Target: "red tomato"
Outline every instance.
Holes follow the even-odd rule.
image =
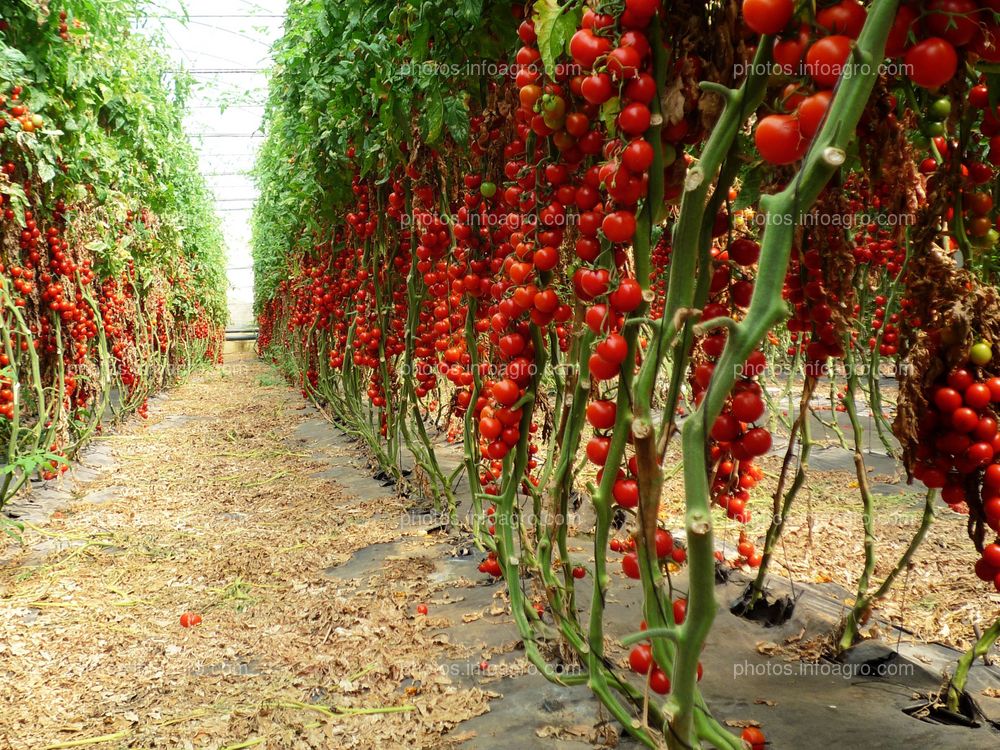
[[[673,549],[673,542],[672,535],[666,529],[657,528],[655,534],[656,553],[658,558],[663,558],[669,556]]]
[[[928,89],[935,89],[950,81],[956,73],[958,64],[958,58],[953,45],[944,39],[936,37],[929,37],[915,44],[906,54],[904,58],[908,75],[915,84]]]
[[[631,13],[636,17],[640,19],[650,19],[654,16],[660,6],[658,0],[625,0],[625,7],[627,11]]]
[[[599,105],[605,103],[612,97],[613,93],[611,77],[604,73],[599,73],[585,77],[581,85],[581,94],[585,100],[593,104]]]
[[[977,5],[973,0],[931,0],[924,6],[925,12],[923,23],[929,34],[945,39],[954,46],[962,46],[973,40],[977,33],[979,20],[986,20],[979,12]]]
[[[775,114],[762,118],[758,123],[755,132],[755,144],[762,158],[769,163],[778,165],[789,164],[801,159],[808,146],[808,142],[802,136],[797,118],[789,115]]]
[[[740,441],[742,446],[750,456],[760,456],[766,453],[770,450],[772,442],[771,435],[766,429],[757,427],[750,430],[744,434]]]
[[[901,5],[898,9],[887,39],[885,53],[887,57],[897,57],[904,53],[909,44],[909,37],[917,18],[917,12],[910,5]]]
[[[978,442],[971,445],[966,452],[966,456],[970,462],[978,466],[984,466],[992,461],[994,454],[994,450],[991,444],[986,442]]]
[[[626,210],[620,210],[607,214],[604,218],[602,222],[601,228],[608,240],[617,243],[623,243],[631,241],[635,233],[636,226],[634,213]]]
[[[1000,543],[986,544],[983,550],[982,557],[988,565],[995,569],[1000,570]]]
[[[985,384],[979,383],[974,383],[964,390],[963,399],[966,405],[973,409],[980,410],[988,406],[991,400],[991,394],[990,390]]]
[[[646,141],[640,138],[631,141],[623,151],[621,156],[623,165],[632,172],[639,173],[644,172],[652,165],[654,157],[653,147]]]
[[[961,407],[953,412],[951,416],[951,423],[954,430],[965,433],[971,432],[977,428],[979,424],[979,417],[973,409],[966,407]]]
[[[857,0],[842,0],[841,2],[818,11],[816,18],[819,26],[834,34],[841,34],[856,39],[860,33],[867,16],[867,12],[863,5]]]
[[[619,479],[614,483],[612,492],[615,502],[622,507],[627,508],[634,508],[638,506],[639,502],[639,491],[637,481],[630,479]]]
[[[718,416],[713,424],[711,431],[711,437],[720,442],[729,442],[734,440],[739,437],[740,431],[739,421],[730,414],[723,413]]]
[[[949,373],[947,380],[949,386],[958,391],[963,392],[975,381],[972,375],[967,369],[958,368]]]
[[[480,421],[479,425],[480,433],[485,439],[492,441],[497,439],[501,434],[503,427],[499,420],[489,417],[483,417]]]
[[[655,667],[650,675],[649,681],[650,687],[653,691],[661,695],[669,693],[671,687],[671,683],[669,678],[659,667]]]
[[[759,244],[752,240],[745,238],[740,238],[733,241],[728,248],[728,258],[737,264],[746,267],[751,266],[758,261],[760,253],[760,248]]]
[[[851,53],[852,41],[849,36],[839,35],[831,35],[820,39],[811,45],[807,51],[805,68],[808,75],[815,81],[818,86],[825,88],[832,88],[839,78],[842,70]]]
[[[605,37],[599,36],[589,29],[581,29],[574,34],[570,42],[570,52],[575,62],[585,69],[592,69],[597,60],[611,51],[611,41]]]
[[[983,23],[981,29],[982,33],[976,37],[968,46],[969,51],[974,53],[988,62],[1000,62],[1000,26],[990,21]]]
[[[649,128],[651,119],[651,112],[646,104],[639,102],[632,102],[624,107],[618,116],[618,125],[624,133],[630,136],[637,136],[643,133]]]
[[[201,615],[193,612],[185,612],[180,617],[180,625],[185,628],[192,627],[199,625],[202,621]]]
[[[607,68],[612,77],[617,80],[627,80],[634,77],[642,63],[642,59],[638,50],[632,46],[619,46],[610,52],[607,62]]]
[[[608,300],[611,306],[615,311],[623,313],[631,312],[639,307],[642,302],[642,291],[638,282],[634,279],[630,277],[625,277],[620,281],[616,290],[609,295]]]
[[[783,30],[791,19],[794,12],[794,4],[792,0],[743,0],[742,8],[745,24],[754,32],[760,34],[775,34]]]
[[[612,333],[603,341],[598,344],[596,348],[596,353],[606,360],[619,366],[626,359],[628,350],[628,344],[625,338],[619,334]]]
[[[833,90],[823,90],[802,100],[797,109],[800,131],[805,139],[811,140],[818,130],[833,98]]]
[[[804,25],[795,37],[787,39],[775,39],[772,55],[775,63],[785,74],[793,75],[798,72],[810,38],[809,27]]]
[[[491,391],[494,398],[502,405],[509,407],[516,403],[520,397],[519,389],[516,383],[508,377],[493,384]]]
[[[558,265],[559,257],[558,249],[552,246],[544,246],[534,252],[532,260],[537,270],[544,272],[550,271]]]
[[[952,388],[946,387],[940,387],[935,392],[933,398],[935,404],[939,410],[946,413],[950,413],[961,407],[963,402],[962,395]]]
[[[624,91],[626,98],[630,101],[638,102],[649,104],[655,96],[655,80],[647,73],[640,73],[627,84]]]
[[[753,727],[746,727],[741,734],[741,739],[750,745],[751,750],[765,750],[766,744],[765,736],[759,728]]]
[[[615,401],[605,400],[596,400],[588,403],[586,411],[586,416],[589,423],[596,429],[610,429],[615,425],[617,408]]]
[[[586,449],[586,453],[590,461],[597,465],[602,466],[606,463],[610,446],[610,439],[605,437],[593,437],[588,442]]]
[[[611,362],[597,353],[593,353],[588,360],[588,368],[592,378],[599,381],[609,380],[615,378],[619,373],[620,367],[620,363]]]
[[[622,569],[625,575],[630,578],[636,580],[640,578],[640,572],[637,555],[635,552],[627,552],[622,559]]]
[[[733,396],[731,408],[732,415],[741,422],[756,422],[764,414],[765,408],[764,402],[758,394],[748,391],[743,391]]]
[[[629,665],[631,670],[635,673],[645,675],[649,673],[653,665],[653,660],[651,646],[647,644],[637,644],[631,650],[629,656]]]

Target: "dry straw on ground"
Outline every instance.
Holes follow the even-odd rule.
[[[292,391],[277,383],[268,386],[266,367],[251,363],[198,377],[152,409],[149,421],[128,424],[108,438],[117,465],[80,488],[81,496],[100,492],[111,499],[98,505],[81,498],[46,524],[25,529],[24,548],[8,542],[0,553],[0,748],[119,747],[168,748],[346,748],[447,747],[455,742],[446,732],[461,720],[487,712],[491,693],[454,686],[439,664],[464,652],[433,634],[430,621],[413,616],[415,605],[433,595],[434,586],[391,563],[372,580],[338,580],[323,573],[369,544],[413,536],[408,545],[431,546],[416,530],[400,531],[401,500],[388,496],[367,503],[346,497],[333,481],[313,475],[324,468],[311,447],[295,443],[291,434],[307,417]],[[198,628],[181,629],[178,616],[191,609],[205,618]]]

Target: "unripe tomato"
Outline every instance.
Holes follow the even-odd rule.
[[[978,366],[983,366],[989,363],[992,358],[992,349],[989,343],[980,341],[976,343],[970,348],[969,361]]]

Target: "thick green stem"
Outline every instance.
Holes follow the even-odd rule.
[[[697,662],[717,610],[714,595],[714,552],[708,490],[706,442],[709,428],[721,412],[743,363],[773,325],[787,313],[781,295],[797,222],[816,200],[825,185],[844,162],[846,150],[877,80],[879,65],[884,56],[885,41],[895,15],[897,0],[874,0],[854,51],[854,62],[846,65],[824,124],[815,137],[799,171],[788,186],[778,194],[762,198],[761,205],[768,219],[763,236],[759,270],[747,316],[730,334],[701,405],[682,427],[690,582],[687,617],[681,629],[672,682],[673,693],[666,712],[672,715],[668,742],[672,750],[697,746],[694,723]]]

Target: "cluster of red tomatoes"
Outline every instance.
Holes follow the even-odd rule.
[[[979,341],[971,350],[970,361],[966,366],[952,370],[931,390],[927,413],[920,419],[914,476],[930,488],[941,489],[942,499],[955,510],[967,513],[974,507],[992,532],[1000,534],[1000,436],[994,403],[1000,402],[1000,377],[979,378],[974,374],[993,359],[988,344]],[[976,573],[981,579],[993,583],[1000,591],[1000,545],[995,543],[984,546],[981,559],[976,566]]]
[[[44,118],[39,114],[31,112],[27,103],[21,99],[23,92],[22,86],[14,86],[7,95],[0,95],[0,132],[13,123],[17,123],[21,131],[28,133],[32,133],[43,128],[45,124]]]
[[[827,288],[824,277],[824,242],[818,237],[810,236],[791,257],[787,273],[783,294],[793,307],[793,317],[786,323],[793,343],[804,350],[807,370],[816,376],[825,372],[826,360],[831,357],[838,358],[844,356],[844,347],[839,330],[834,320],[834,306],[841,301]]]
[[[723,410],[712,426],[710,453],[713,475],[711,485],[712,501],[726,511],[728,517],[743,522],[749,521],[749,512],[746,508],[751,490],[763,476],[753,459],[766,453],[771,448],[771,436],[767,429],[755,424],[761,420],[765,412],[762,389],[756,378],[764,372],[766,361],[762,352],[755,351],[743,366],[741,376]],[[723,249],[713,249],[713,271],[710,287],[710,297],[701,314],[702,321],[741,315],[749,305],[754,286],[749,271],[756,263],[760,253],[760,246],[750,238],[741,237],[733,240]],[[721,326],[696,339],[690,383],[695,403],[701,403],[714,372],[715,364],[726,346],[727,329]]]
[[[661,561],[672,561],[680,566],[687,560],[686,549],[680,545],[676,545],[670,532],[662,528],[657,528],[655,532],[655,547],[657,559]],[[624,552],[621,562],[622,572],[630,579],[637,580],[641,577],[638,555],[636,551],[636,540],[632,535],[624,540],[613,539],[609,545],[612,551]]]
[[[501,568],[495,552],[490,551],[485,559],[479,564],[478,568],[479,572],[486,574],[494,578],[499,578],[502,574],[502,570]]]
[[[59,12],[58,16],[59,20],[58,31],[60,38],[64,41],[68,41],[70,38],[68,20],[68,12],[64,10]],[[78,22],[74,21],[74,26],[78,26]]]
[[[0,376],[0,417],[8,419],[13,419],[14,415],[14,399],[15,397],[12,380],[8,377]],[[4,367],[9,364],[9,357],[4,353],[0,353],[0,367]]]
[[[781,100],[781,111],[761,117],[755,131],[755,143],[762,158],[773,165],[790,164],[802,158],[823,120],[833,97],[833,89],[850,57],[853,45],[865,23],[867,11],[859,0],[845,0],[819,10],[815,17],[815,26],[794,23],[795,5],[792,0],[744,0],[742,8],[745,24],[754,33],[781,35],[774,41],[773,58],[777,70],[795,80],[786,87]],[[993,13],[1000,5],[993,0],[984,5],[973,0],[931,0],[927,2],[901,4],[886,43],[886,54],[914,84],[928,90],[935,90],[949,83],[959,69],[959,50],[964,49],[987,60],[1000,59],[999,36]]]
[[[628,654],[628,664],[631,671],[646,678],[649,688],[655,692],[662,695],[670,692],[671,684],[670,679],[655,661],[650,643],[641,642],[635,645]],[[680,598],[673,601],[672,610],[673,621],[677,625],[682,625],[686,617],[687,599]],[[699,661],[697,668],[697,680],[701,680],[703,673],[702,665]],[[645,631],[647,626],[644,620],[640,625],[640,630]]]
[[[102,323],[110,354],[114,358],[122,383],[130,393],[138,389],[140,376],[136,370],[136,342],[135,319],[132,313],[135,305],[135,295],[133,283],[135,276],[135,265],[130,261],[129,266],[123,271],[121,280],[111,277],[104,280],[98,300]]]

